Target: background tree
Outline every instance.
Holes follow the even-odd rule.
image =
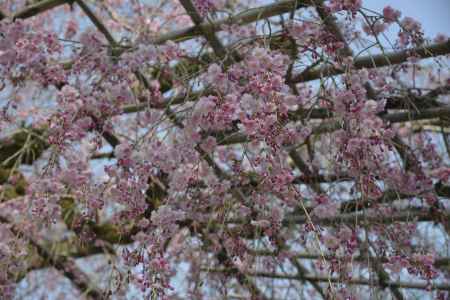
[[[5,1],[0,4],[1,139],[0,144],[0,298],[125,299],[406,299],[413,297],[447,299],[449,295],[450,172],[449,39],[442,35],[432,39],[424,36],[420,23],[388,5],[380,13],[366,9],[359,0],[287,0],[274,2],[193,0],[166,1],[78,0]]]

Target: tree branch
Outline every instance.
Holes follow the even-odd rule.
[[[37,15],[48,10],[52,9],[65,4],[70,4],[75,0],[48,0],[44,1],[41,1],[35,4],[29,6],[12,15],[12,19],[14,20],[19,19],[24,19],[32,17]]]
[[[326,283],[330,282],[351,285],[364,285],[371,286],[375,283],[373,281],[366,279],[359,279],[343,280],[339,278],[332,277],[316,276],[309,276],[280,274],[264,272],[249,272],[248,274],[249,276],[275,279],[298,280],[302,281],[305,280],[316,282],[322,282]],[[379,282],[375,285],[382,287],[394,287],[406,289],[413,289],[428,290],[430,287],[435,290],[441,290],[450,291],[450,284],[446,283],[432,283],[432,284],[416,282],[406,282],[400,281],[396,282],[390,281],[383,284]],[[227,272],[227,270],[219,269],[205,269],[204,272],[219,273]]]
[[[409,56],[410,57],[412,53],[422,59],[450,54],[450,39],[445,42],[400,51],[376,55],[357,58],[353,61],[353,66],[355,69],[372,68],[377,68],[406,62]],[[310,81],[325,77],[343,74],[346,70],[342,69],[338,69],[329,65],[326,65],[297,75],[292,78],[292,82],[295,83]]]
[[[24,231],[16,225],[12,223],[4,217],[0,216],[0,223],[11,224],[10,230],[16,235],[21,237],[27,240],[30,245],[35,248],[38,254],[44,261],[48,261],[51,266],[55,267],[59,271],[73,283],[78,288],[90,298],[95,299],[102,299],[102,292],[97,289],[98,288],[92,286],[91,280],[76,266],[75,262],[72,258],[66,257],[56,257],[51,254],[48,250],[43,247],[32,238]]]

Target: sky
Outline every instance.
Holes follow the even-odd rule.
[[[409,16],[421,22],[422,25],[425,32],[425,36],[430,37],[435,37],[439,32],[450,36],[450,0],[363,0],[363,7],[378,11],[382,11],[383,8],[388,5],[401,11],[403,16]]]

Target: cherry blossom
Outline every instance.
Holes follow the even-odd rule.
[[[141,299],[298,299],[358,299],[374,297],[402,299],[413,297],[433,298],[448,297],[447,247],[450,188],[448,102],[448,37],[444,34],[428,37],[419,21],[388,5],[380,12],[369,10],[361,0],[342,0],[295,2],[185,0],[179,1],[5,1],[0,6],[0,207],[0,299],[22,298],[28,292],[38,298],[34,269],[43,274],[40,286],[49,291],[60,290],[64,298],[125,298],[132,294]],[[75,292],[64,289],[48,270],[68,279]]]

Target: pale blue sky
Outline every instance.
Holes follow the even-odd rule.
[[[376,11],[382,11],[383,8],[388,5],[401,11],[403,16],[409,16],[421,22],[426,36],[429,37],[435,37],[437,33],[443,33],[450,36],[450,0],[363,0],[363,6]]]

